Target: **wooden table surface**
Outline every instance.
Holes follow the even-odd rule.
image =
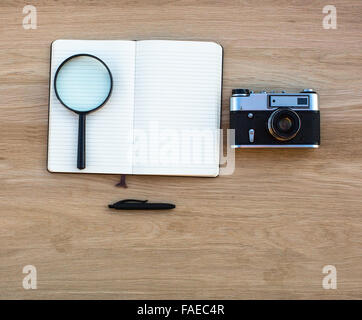
[[[208,1],[202,0],[112,1],[18,1],[2,0],[0,4],[0,129],[0,298],[53,299],[116,299],[214,298],[219,299],[301,299],[362,298],[362,2],[358,0],[304,1]],[[222,126],[227,129],[229,121],[228,103],[232,88],[245,87],[257,90],[268,89],[293,91],[312,87],[320,93],[322,145],[319,150],[236,150],[236,170],[233,175],[208,178],[128,176],[128,189],[114,187],[119,177],[114,175],[92,175],[52,174],[46,171],[49,63],[49,47],[52,40],[61,39],[172,39],[217,41],[224,47]],[[178,207],[171,213],[114,213],[107,208],[107,204],[123,198],[138,198],[174,202]],[[37,10],[37,29],[25,30],[22,25],[24,4],[34,4]],[[37,290],[25,290],[22,286],[24,265],[34,265],[37,270]],[[337,9],[337,29],[326,30],[322,26],[324,5],[333,4]],[[325,290],[322,286],[324,265],[334,265],[337,270],[337,289]]]

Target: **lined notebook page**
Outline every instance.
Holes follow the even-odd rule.
[[[50,98],[49,110],[48,170],[54,172],[108,173],[132,173],[133,122],[134,110],[135,41],[65,40],[56,40],[52,45]],[[111,97],[103,107],[86,116],[86,168],[82,170],[77,169],[78,115],[64,107],[56,97],[53,86],[55,72],[63,60],[72,55],[81,53],[87,53],[97,56],[107,64],[113,76],[113,89]]]
[[[222,48],[217,43],[209,42],[147,40],[136,42],[135,108],[133,170],[133,174],[193,175],[202,176],[217,176],[219,171],[219,138],[221,99],[222,61]]]

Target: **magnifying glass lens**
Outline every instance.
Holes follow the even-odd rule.
[[[58,96],[64,105],[77,112],[89,112],[99,107],[108,97],[111,87],[111,79],[108,70],[102,62],[90,56],[79,56],[71,59],[61,66],[56,77],[56,88]]]

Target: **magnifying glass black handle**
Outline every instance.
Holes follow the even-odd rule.
[[[80,113],[79,115],[78,136],[78,145],[77,164],[77,168],[80,169],[84,169],[85,167],[85,149],[86,129],[86,114],[84,113]]]

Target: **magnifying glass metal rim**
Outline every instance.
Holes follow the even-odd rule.
[[[54,79],[54,90],[57,98],[61,103],[63,106],[72,111],[78,114],[87,114],[97,110],[103,106],[109,99],[111,95],[113,88],[113,78],[112,74],[110,70],[103,60],[102,60],[96,56],[90,54],[84,53],[80,53],[82,54],[76,54],[69,57],[62,62],[58,67],[55,74]],[[107,70],[110,77],[110,87],[109,92],[107,96],[103,102],[98,106],[95,108],[88,111],[80,111],[73,109],[64,103],[60,97],[58,93],[57,86],[56,84],[58,75],[63,65],[64,65],[69,61],[73,59],[82,56],[87,56],[95,59],[102,63],[103,65],[106,69]]]

